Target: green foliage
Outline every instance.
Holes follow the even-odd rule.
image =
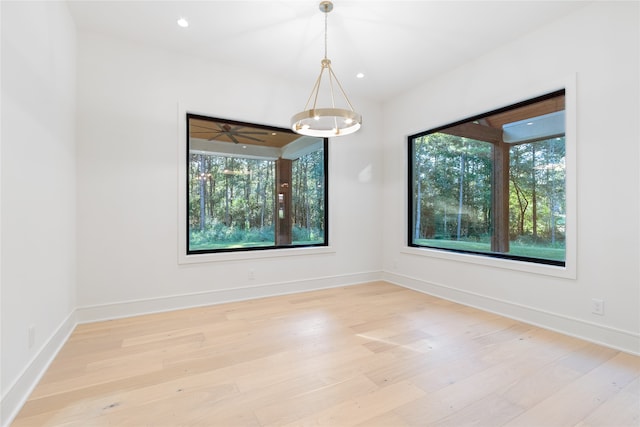
[[[261,228],[253,228],[246,230],[241,230],[234,227],[228,227],[219,222],[211,222],[204,231],[198,229],[190,230],[190,249],[195,250],[258,246],[271,246],[275,244],[274,234],[274,230],[273,226]],[[323,230],[314,228],[310,229],[293,226],[293,242],[296,244],[315,244],[320,243],[324,240]]]
[[[276,209],[275,161],[271,160],[237,158],[211,154],[191,153],[189,158],[188,195],[188,214],[190,249],[205,249],[273,245]],[[324,150],[308,153],[292,162],[291,196],[292,200],[292,230],[294,242],[318,243],[323,241],[325,226],[325,197]]]
[[[324,202],[325,198],[324,171],[324,151],[315,151],[301,157],[293,162],[292,169],[292,213],[294,240],[298,240],[295,238],[296,228],[304,228],[309,230],[308,233],[313,229],[325,230],[325,222]]]
[[[229,227],[219,222],[213,221],[204,230],[194,229],[190,229],[189,238],[190,248],[195,250],[202,249],[212,249],[233,247],[254,246],[266,246],[274,244],[274,231],[273,226],[261,228],[254,228],[246,230],[239,229],[233,226]]]
[[[488,233],[490,228],[491,184],[491,144],[472,140],[442,133],[436,133],[420,137],[414,144],[414,183],[415,217],[419,219],[415,232],[415,238],[431,238],[472,237],[477,238]]]
[[[510,249],[508,253],[515,256],[561,261],[565,261],[565,246],[558,243],[552,245],[544,245],[538,244],[534,245],[524,242],[516,241],[510,243]],[[414,242],[419,245],[428,247],[485,253],[491,253],[491,248],[490,239],[486,238],[477,241],[459,240],[418,239]]]
[[[299,226],[294,225],[292,232],[292,240],[295,242],[318,243],[322,242],[324,239],[324,230],[319,228],[303,228]]]
[[[413,216],[415,220],[412,234],[415,242],[431,241],[436,242],[442,247],[447,247],[445,241],[462,242],[468,249],[475,242],[484,247],[489,244],[492,227],[492,144],[443,133],[433,133],[416,138],[413,142]],[[540,251],[536,256],[552,259],[564,259],[565,208],[565,144],[563,137],[529,143],[513,145],[510,149],[509,180],[509,232],[513,247],[511,252],[526,253]]]

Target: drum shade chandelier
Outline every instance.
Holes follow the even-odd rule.
[[[327,14],[333,10],[333,3],[329,1],[321,1],[318,8],[325,14],[324,35],[324,57],[321,61],[321,70],[303,111],[295,114],[291,119],[291,128],[296,133],[309,136],[324,137],[330,137],[347,135],[355,132],[361,127],[362,119],[361,115],[354,111],[353,107],[331,67],[331,62],[327,56]],[[330,107],[318,107],[317,104],[323,76],[326,70],[328,79]],[[335,107],[334,84],[338,87],[349,109]]]

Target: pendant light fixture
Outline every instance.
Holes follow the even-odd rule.
[[[353,107],[331,67],[331,62],[327,56],[327,14],[333,10],[333,3],[329,1],[321,1],[318,8],[325,14],[324,45],[324,57],[321,61],[321,70],[303,111],[294,115],[291,120],[291,128],[296,133],[309,136],[326,137],[342,136],[356,132],[361,127],[362,119],[361,115],[354,111]],[[318,108],[317,104],[323,77],[326,71],[328,80],[330,106]],[[335,107],[334,84],[338,87],[349,109]]]

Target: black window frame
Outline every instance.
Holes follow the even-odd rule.
[[[407,235],[407,247],[432,249],[452,253],[466,254],[481,257],[527,262],[534,264],[538,264],[562,267],[566,267],[567,257],[565,252],[565,257],[563,261],[558,260],[530,257],[498,252],[483,252],[468,250],[456,249],[425,245],[421,245],[414,243],[414,237],[415,215],[413,193],[414,195],[414,163],[415,147],[413,141],[417,138],[430,134],[438,132],[445,129],[486,118],[493,115],[502,113],[550,99],[560,96],[566,96],[566,88],[564,88],[532,98],[496,109],[469,117],[450,123],[423,131],[407,136],[407,163],[408,167],[407,180]],[[566,198],[567,183],[565,179],[565,202]],[[564,135],[566,136],[566,121]],[[493,225],[491,232],[494,233]],[[567,248],[565,244],[565,251]]]
[[[295,244],[262,246],[207,249],[202,249],[194,250],[190,249],[189,210],[190,200],[189,183],[190,159],[190,128],[189,123],[190,119],[196,119],[210,121],[224,122],[234,126],[244,126],[272,132],[285,133],[296,135],[291,129],[268,125],[210,116],[194,113],[186,112],[185,119],[186,123],[185,166],[185,222],[183,226],[186,232],[185,234],[186,256],[222,253],[243,253],[256,251],[320,247],[328,247],[329,243],[329,138],[325,137],[316,137],[322,140],[324,156],[323,162],[324,172],[323,182],[324,188],[324,238],[322,242],[318,243]],[[274,195],[278,194],[275,187]],[[274,200],[274,206],[278,201]]]

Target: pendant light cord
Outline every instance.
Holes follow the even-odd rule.
[[[328,18],[328,11],[325,11],[324,15],[325,20],[324,31],[324,59],[327,59],[327,32],[328,24],[327,26]]]

